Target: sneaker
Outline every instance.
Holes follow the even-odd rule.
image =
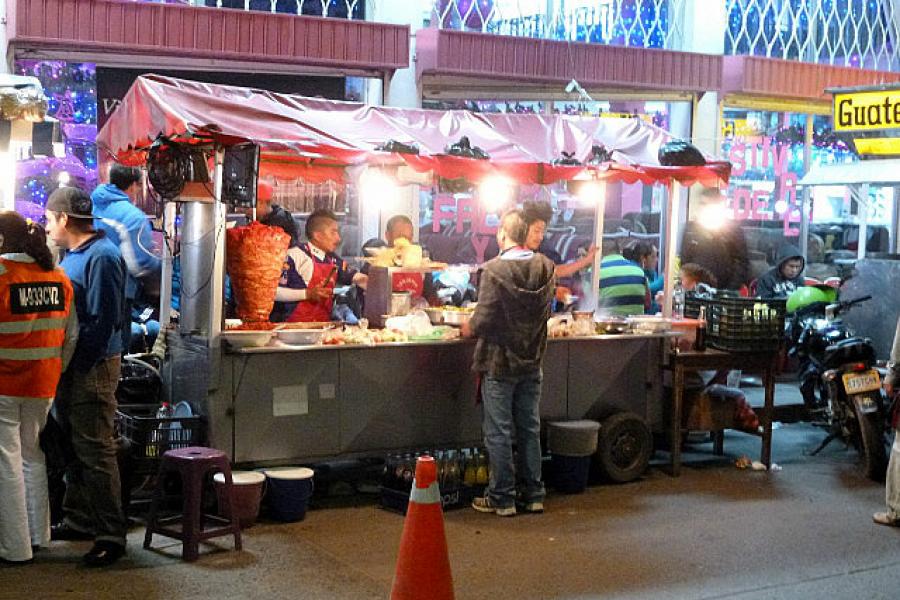
[[[544,513],[544,506],[543,502],[531,502],[529,503],[525,503],[521,505],[522,511],[529,513]]]
[[[886,512],[878,512],[873,515],[873,521],[878,524],[889,526],[900,527],[900,520],[893,518],[890,513]]]
[[[488,496],[476,497],[472,503],[472,507],[477,511],[485,513],[495,513],[499,516],[506,517],[516,516],[516,507],[514,506],[504,507],[496,506]]]

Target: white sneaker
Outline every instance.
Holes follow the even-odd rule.
[[[477,511],[485,513],[496,513],[498,516],[507,517],[515,516],[517,511],[515,506],[503,507],[496,506],[488,496],[482,497],[475,497],[472,503],[472,507]]]
[[[529,513],[544,513],[544,506],[543,502],[530,502],[522,505],[523,511]]]

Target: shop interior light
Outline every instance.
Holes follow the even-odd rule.
[[[787,201],[783,200],[777,200],[774,206],[774,209],[777,214],[782,215],[788,210],[788,205]]]
[[[360,176],[360,196],[364,203],[372,202],[377,204],[384,210],[392,210],[398,202],[399,198],[399,189],[398,182],[393,178],[379,169],[368,169]]]
[[[479,184],[478,189],[479,198],[487,211],[493,213],[498,213],[511,203],[513,199],[514,185],[510,179],[502,176],[488,176]]]
[[[70,183],[71,179],[70,174],[66,171],[62,171],[58,174],[57,178],[60,187],[65,187]]]
[[[698,218],[701,225],[711,230],[717,230],[722,228],[728,220],[728,211],[724,203],[720,202],[714,202],[706,205],[699,209]]]

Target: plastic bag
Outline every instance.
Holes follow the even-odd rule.
[[[685,140],[676,139],[663,144],[658,151],[658,160],[661,166],[702,166],[706,164],[706,160],[700,150]]]

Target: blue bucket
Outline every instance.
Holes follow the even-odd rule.
[[[565,456],[552,453],[551,460],[551,476],[550,480],[554,488],[563,493],[581,493],[587,488],[589,477],[591,461],[591,456],[579,457]]]
[[[297,467],[270,469],[264,470],[267,484],[266,499],[270,515],[273,519],[284,522],[294,522],[303,520],[305,516],[309,499],[313,492],[313,479],[314,473],[312,469]]]

